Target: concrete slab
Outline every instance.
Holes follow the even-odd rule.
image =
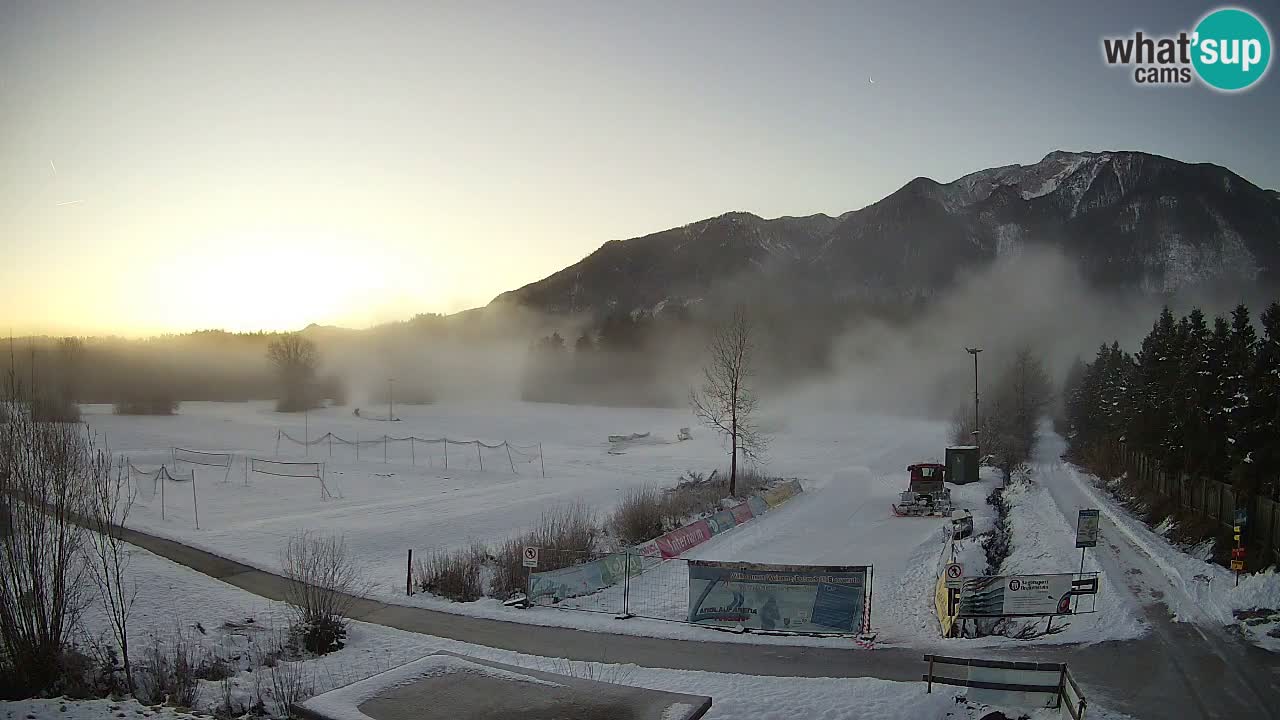
[[[454,720],[517,718],[521,720],[698,720],[712,706],[711,698],[658,691],[538,671],[445,652],[437,652],[402,666],[302,702],[298,714],[313,720]]]

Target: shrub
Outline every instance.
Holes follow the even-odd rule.
[[[141,662],[135,670],[135,696],[142,704],[149,705],[167,703],[182,707],[194,707],[200,696],[199,669],[205,662],[203,651],[182,632],[175,632],[166,644],[157,637],[153,637],[151,645],[145,651]]]
[[[64,393],[42,393],[36,394],[31,403],[31,415],[33,420],[37,422],[70,423],[76,423],[80,421],[80,411],[79,406],[71,401]]]
[[[295,629],[301,636],[305,649],[315,654],[324,654],[343,647],[350,611],[357,598],[367,587],[355,560],[347,551],[344,540],[339,537],[317,537],[305,531],[290,539],[281,557],[284,575],[289,580],[284,599],[295,612]]]
[[[477,601],[482,595],[481,569],[487,553],[484,545],[474,544],[469,547],[450,551],[436,550],[416,562],[414,571],[416,584],[421,590],[459,602]]]
[[[277,662],[269,668],[273,701],[277,717],[296,717],[296,706],[314,694],[315,688],[314,678],[311,669],[303,662]]]
[[[179,404],[167,387],[161,386],[146,388],[133,388],[123,393],[114,403],[114,413],[118,415],[171,415],[175,413]]]
[[[490,581],[490,594],[495,597],[504,598],[525,590],[527,573],[523,565],[523,548],[529,545],[543,549],[539,562],[539,570],[554,570],[591,559],[596,538],[599,533],[594,512],[583,502],[579,501],[546,511],[535,526],[521,535],[507,538],[496,550],[494,571]]]
[[[660,536],[665,532],[666,518],[663,495],[651,486],[623,490],[622,497],[610,520],[609,524],[617,538],[628,545],[635,545]]]

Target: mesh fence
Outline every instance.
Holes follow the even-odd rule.
[[[658,619],[683,621],[687,618],[688,591],[687,566],[685,560],[648,557],[633,552],[595,553],[549,549],[540,549],[539,554],[539,568],[529,574],[530,601],[535,604],[567,609],[606,613],[620,616],[633,615]]]
[[[296,478],[315,478],[318,482],[322,500],[335,497],[329,488],[325,472],[325,464],[321,462],[295,462],[255,458],[247,458],[247,472],[277,477]],[[342,497],[340,492],[336,497]]]
[[[276,455],[301,449],[304,456],[316,456],[329,459],[409,464],[441,469],[472,470],[483,472],[538,473],[545,478],[545,465],[541,444],[519,445],[507,442],[489,443],[479,440],[387,435],[343,437],[328,431],[319,437],[299,439],[282,430],[277,430]]]

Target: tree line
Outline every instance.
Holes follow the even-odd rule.
[[[1115,439],[1159,462],[1166,471],[1228,482],[1245,495],[1278,496],[1280,472],[1280,303],[1273,303],[1260,314],[1260,336],[1245,305],[1238,305],[1228,317],[1216,316],[1211,326],[1199,308],[1177,319],[1166,306],[1135,353],[1128,353],[1116,342],[1100,346],[1092,362],[1075,364],[1065,384],[1065,433],[1070,454],[1077,460],[1096,467],[1105,462],[1102,448]]]

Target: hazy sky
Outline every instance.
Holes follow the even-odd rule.
[[[917,175],[946,181],[987,166],[1034,162],[1053,149],[1136,149],[1227,166],[1260,186],[1280,188],[1280,81],[1275,70],[1250,93],[1226,96],[1201,88],[1135,88],[1128,72],[1102,64],[1099,38],[1135,30],[1169,33],[1188,28],[1215,3],[984,3],[633,3],[36,2],[0,3],[0,324],[16,331],[145,333],[202,328],[292,328],[315,322],[356,325],[475,306],[581,259],[607,240],[637,236],[736,209],[771,216],[842,212],[874,202]],[[1244,2],[1261,14],[1276,37],[1280,8]]]

